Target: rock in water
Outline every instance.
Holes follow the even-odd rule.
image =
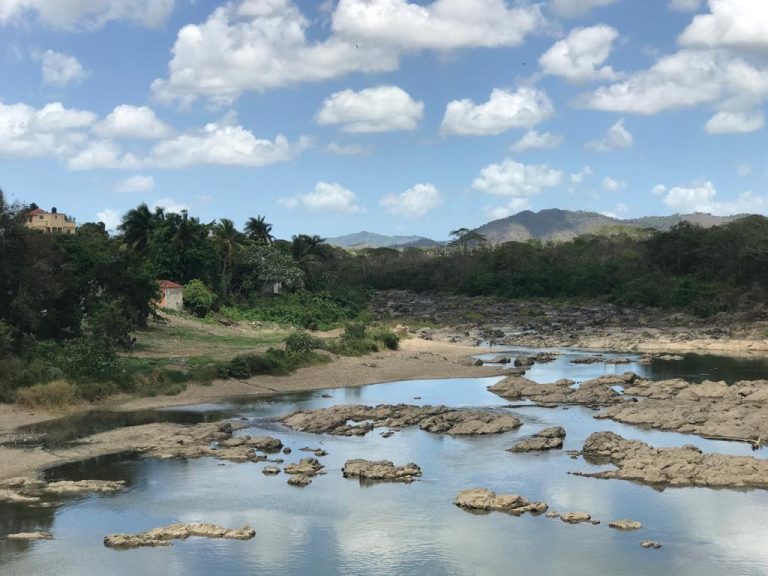
[[[640,522],[627,519],[623,519],[610,522],[609,527],[620,530],[626,531],[637,530],[642,528],[642,524]]]
[[[284,467],[284,473],[291,475],[314,476],[323,470],[324,466],[315,458],[303,458],[299,463],[289,464]]]
[[[530,438],[520,441],[507,451],[520,453],[534,451],[543,451],[555,449],[559,449],[563,447],[563,439],[566,434],[565,430],[561,427],[551,427],[542,430]]]
[[[592,518],[588,513],[582,512],[568,512],[570,513],[561,514],[560,519],[564,522],[572,524],[582,523],[587,522],[591,522]]]
[[[705,454],[695,446],[689,445],[677,448],[655,448],[640,441],[625,439],[613,432],[598,432],[588,436],[582,451],[585,459],[598,463],[611,462],[618,469],[598,472],[593,474],[577,473],[577,475],[598,478],[630,480],[652,485],[675,486],[697,486],[742,488],[747,487],[768,489],[768,461],[744,456],[730,456],[718,454]]]
[[[128,548],[166,546],[170,545],[170,540],[179,539],[186,539],[192,536],[210,538],[218,538],[244,540],[249,540],[255,536],[255,531],[248,526],[237,529],[228,529],[213,524],[195,523],[193,524],[176,524],[154,529],[138,534],[115,534],[104,537],[104,546],[111,548]]]
[[[420,477],[422,474],[420,467],[414,463],[410,463],[403,466],[396,466],[390,461],[383,460],[379,461],[371,461],[363,459],[347,460],[342,470],[342,474],[346,478],[354,477],[362,479],[388,481],[413,482],[416,477]]]
[[[10,534],[6,537],[9,539],[24,540],[52,540],[53,538],[52,534],[48,532],[44,531],[39,531],[37,532],[22,533]]]
[[[648,549],[660,549],[663,545],[659,543],[654,541],[647,540],[640,543],[641,547]]]
[[[541,513],[546,511],[548,506],[543,502],[530,502],[522,496],[518,495],[498,495],[494,492],[483,488],[466,489],[459,493],[454,500],[454,504],[465,509],[479,511],[500,511],[509,513],[515,515],[520,515],[527,512],[532,513]]]
[[[290,485],[300,487],[305,487],[311,484],[313,482],[309,477],[298,475],[288,478],[290,479],[286,482]]]

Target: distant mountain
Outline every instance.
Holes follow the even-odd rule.
[[[327,239],[325,243],[344,248],[353,249],[374,248],[395,247],[399,248],[410,247],[428,247],[441,245],[438,242],[422,236],[389,236],[363,231],[361,232]]]
[[[684,220],[705,227],[721,225],[743,218],[745,215],[722,217],[699,213],[656,217],[654,216],[628,220],[624,220],[593,212],[548,209],[538,212],[524,211],[503,219],[492,221],[476,229],[478,233],[483,234],[491,245],[511,241],[526,241],[532,239],[539,239],[547,241],[567,241],[584,234],[597,234],[616,233],[625,229],[638,232],[643,229],[667,230]]]

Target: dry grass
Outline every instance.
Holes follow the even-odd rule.
[[[62,380],[58,380],[44,384],[39,384],[17,390],[16,395],[16,403],[26,408],[61,409],[72,405],[78,402],[77,387],[72,383]]]

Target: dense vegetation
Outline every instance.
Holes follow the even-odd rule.
[[[38,397],[94,399],[119,390],[151,394],[178,391],[190,377],[187,370],[128,359],[119,353],[132,348],[153,315],[159,277],[185,284],[184,303],[189,313],[226,322],[241,321],[278,323],[312,330],[347,325],[346,333],[338,339],[320,341],[304,332],[290,336],[284,349],[239,353],[235,359],[213,359],[194,367],[197,381],[266,373],[282,374],[326,358],[316,350],[353,355],[399,345],[395,335],[349,322],[363,320],[371,292],[377,289],[429,290],[510,298],[584,299],[688,310],[702,316],[766,301],[768,282],[768,220],[755,215],[719,227],[703,228],[683,222],[664,232],[627,233],[617,230],[561,243],[513,242],[491,246],[479,232],[461,228],[452,232],[454,240],[445,247],[399,250],[383,248],[349,252],[329,246],[319,236],[297,235],[291,241],[275,240],[263,216],[249,219],[242,232],[229,219],[206,223],[184,212],[177,214],[141,205],[125,214],[117,236],[111,237],[101,224],[83,223],[74,235],[45,235],[24,226],[28,206],[8,204],[0,190],[0,402],[16,399],[18,389],[27,388],[18,398],[32,405]]]
[[[492,295],[505,298],[599,299],[626,305],[641,305],[685,310],[704,316],[766,301],[768,285],[768,218],[752,216],[718,227],[704,228],[684,222],[665,232],[638,234],[584,235],[570,242],[544,243],[539,241],[513,242],[488,247],[475,232],[460,230],[457,240],[447,249],[429,250],[409,249],[401,251],[384,248],[368,250],[328,261],[321,277],[315,279],[317,285],[363,285],[372,289],[437,290],[472,295]]]

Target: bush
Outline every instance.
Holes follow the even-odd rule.
[[[205,285],[201,280],[192,280],[183,288],[183,304],[185,308],[198,317],[205,317],[211,310],[215,301],[215,296]]]
[[[75,403],[78,399],[78,388],[73,384],[64,380],[58,380],[44,384],[37,384],[30,387],[20,389],[16,391],[16,402],[26,408],[60,409]]]
[[[304,354],[320,347],[321,344],[318,339],[305,332],[296,332],[289,335],[285,340],[285,350],[290,353]]]
[[[115,300],[107,303],[104,303],[97,307],[88,319],[87,323],[94,337],[100,339],[104,340],[114,345],[129,348],[131,344],[131,338],[130,333],[134,328],[133,324],[126,314],[124,306],[119,302]]]
[[[381,340],[388,349],[393,350],[398,350],[400,343],[400,337],[396,334],[388,331],[382,335]]]
[[[366,328],[365,324],[358,322],[354,323],[351,323],[346,326],[343,338],[347,340],[361,340],[366,338]]]
[[[119,360],[110,343],[102,339],[85,337],[66,341],[54,361],[55,366],[59,367],[66,376],[74,380],[83,381],[92,381],[97,380],[108,381],[112,380],[117,376],[119,369]]]
[[[230,360],[227,366],[226,371],[227,376],[231,378],[242,379],[248,379],[251,375],[251,370],[248,362],[244,356],[236,356]]]

